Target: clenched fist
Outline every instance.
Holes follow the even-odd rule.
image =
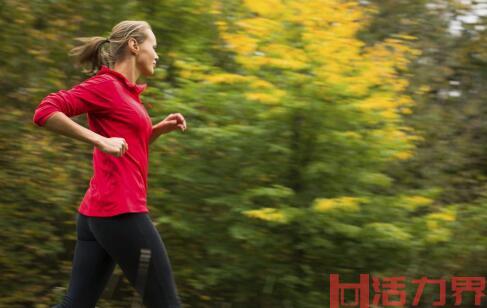
[[[103,152],[110,154],[117,157],[121,157],[128,149],[128,145],[125,139],[120,137],[112,137],[108,138],[104,137],[99,140],[98,141],[95,146]]]

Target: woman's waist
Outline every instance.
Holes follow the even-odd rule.
[[[148,166],[148,157],[146,153],[135,152],[130,150],[130,147],[122,156],[118,157],[112,155],[107,153],[102,152],[99,150],[95,151],[93,155],[93,166],[96,172],[97,171],[112,173],[116,171],[116,172],[120,173],[135,172],[139,172],[143,177],[147,176]]]

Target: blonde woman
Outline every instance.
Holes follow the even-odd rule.
[[[79,38],[83,44],[72,49],[71,53],[80,65],[91,64],[91,73],[97,73],[71,89],[51,93],[42,100],[35,111],[33,121],[37,126],[93,144],[93,174],[86,192],[76,214],[77,240],[74,253],[72,272],[68,290],[61,303],[55,307],[95,307],[117,263],[127,278],[141,296],[146,307],[181,307],[170,263],[164,244],[151,220],[146,202],[149,145],[162,134],[177,130],[186,131],[186,121],[180,113],[172,114],[154,126],[140,99],[140,95],[148,85],[135,83],[140,75],[148,76],[153,75],[158,56],[155,50],[157,43],[156,38],[149,24],[144,21],[123,21],[114,26],[109,37]],[[69,118],[83,113],[87,114],[90,129],[81,126]],[[144,267],[140,261],[147,261]]]

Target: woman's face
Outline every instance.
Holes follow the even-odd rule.
[[[150,29],[146,29],[147,39],[143,43],[139,45],[139,51],[136,57],[136,64],[138,68],[142,75],[146,76],[153,75],[155,70],[156,64],[159,58],[156,52],[157,43],[156,38],[152,31]]]

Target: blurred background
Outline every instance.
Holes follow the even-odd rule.
[[[486,277],[487,262],[487,62],[486,1],[452,0],[311,0],[307,1],[269,0],[152,0],[142,1],[98,0],[0,0],[0,152],[0,307],[49,307],[60,299],[68,285],[76,236],[75,213],[92,177],[92,146],[36,127],[32,121],[34,109],[47,94],[71,87],[87,78],[68,56],[77,36],[109,36],[112,26],[125,19],[148,21],[157,37],[160,60],[155,75],[137,82],[149,84],[141,97],[154,123],[177,111],[186,118],[188,130],[164,135],[151,145],[148,202],[150,213],[166,245],[182,300],[186,307],[329,307],[329,274],[337,273],[344,282],[358,282],[360,273],[380,277],[405,276],[408,308],[418,287],[410,282],[423,276],[448,281],[446,307],[453,307],[454,297],[449,284],[454,276]],[[98,307],[129,307],[134,292],[117,267]],[[430,307],[440,295],[437,286],[427,286],[417,307]],[[474,307],[473,292],[465,292],[462,307]],[[85,115],[72,119],[87,127]]]

